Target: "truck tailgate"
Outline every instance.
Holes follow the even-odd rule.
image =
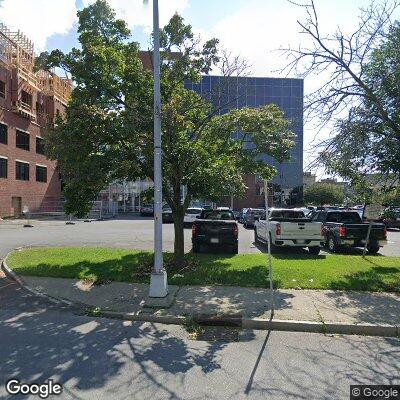
[[[344,237],[351,239],[355,239],[359,238],[361,239],[365,239],[367,235],[369,224],[345,224],[346,233]],[[384,231],[384,226],[379,224],[373,224],[371,228],[370,239],[384,239],[385,236]]]
[[[232,237],[233,235],[233,228],[237,223],[234,221],[228,221],[208,220],[204,220],[196,219],[197,235],[211,236],[215,235],[219,237],[225,237],[223,236]]]
[[[321,222],[310,222],[300,221],[298,222],[280,222],[281,228],[281,238],[305,239],[320,238],[321,236]]]

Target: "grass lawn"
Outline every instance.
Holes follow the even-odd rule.
[[[273,256],[273,275],[275,287],[286,288],[333,289],[400,292],[400,257],[368,256],[363,260],[361,256],[345,255],[323,255],[291,254],[277,254]],[[136,282],[148,283],[152,262],[152,253],[143,251],[103,248],[88,248],[48,248],[26,249],[12,253],[6,262],[19,274],[24,275],[87,279],[93,279],[100,283],[109,281]],[[176,285],[228,285],[254,287],[268,287],[268,273],[265,254],[220,255],[216,254],[186,255],[186,267],[178,272],[172,264],[172,254],[166,252],[165,261],[169,283]]]

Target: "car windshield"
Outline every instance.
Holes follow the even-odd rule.
[[[265,212],[265,210],[261,209],[252,209],[254,210],[249,210],[249,214],[251,215],[260,216],[264,214]]]
[[[290,218],[295,219],[304,218],[304,213],[303,211],[293,210],[273,210],[270,215],[271,218]]]
[[[192,215],[196,214],[200,214],[202,210],[200,209],[187,209],[186,214]]]
[[[350,223],[362,223],[360,216],[357,212],[329,212],[327,216],[327,222]]]
[[[232,212],[233,211],[225,210],[212,210],[208,211],[203,211],[202,215],[202,219],[217,220],[235,220],[234,216]]]

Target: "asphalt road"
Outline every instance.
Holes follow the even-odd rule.
[[[116,219],[101,221],[95,221],[88,223],[79,220],[75,225],[67,225],[62,221],[32,221],[33,228],[24,228],[22,221],[0,221],[0,257],[4,256],[8,251],[21,246],[100,246],[130,248],[149,250],[153,250],[153,218],[136,218]],[[257,253],[266,249],[261,246],[256,247],[253,242],[254,234],[252,229],[246,229],[240,224],[239,229],[239,253]],[[395,255],[400,256],[400,231],[388,232],[388,244],[379,251],[381,255]],[[173,224],[163,224],[163,246],[166,251],[173,251],[174,239],[174,233]],[[191,229],[185,229],[185,248],[187,252],[191,249]],[[354,254],[359,254],[362,249],[352,249],[347,253]]]
[[[76,315],[73,311],[51,304],[46,299],[35,297],[4,278],[0,278],[0,398],[20,399],[20,396],[6,396],[5,383],[11,378],[17,378],[23,383],[41,383],[50,378],[63,385],[63,394],[53,399],[247,399],[349,399],[349,384],[400,384],[399,370],[400,344],[399,339],[351,336],[335,336],[318,334],[253,331],[233,332],[238,341],[191,341],[183,327],[154,324],[126,322]]]

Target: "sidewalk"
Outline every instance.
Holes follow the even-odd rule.
[[[173,316],[182,317],[194,315],[216,315],[239,314],[244,318],[255,318],[270,319],[270,294],[268,289],[215,286],[185,286],[181,287],[169,286],[170,294],[166,300],[167,308],[145,308],[149,304],[148,293],[148,285],[142,284],[133,284],[114,282],[100,286],[96,286],[74,279],[29,277],[23,276],[23,280],[27,286],[45,294],[94,307],[98,307],[103,311],[113,311],[121,313],[148,313],[161,316]],[[275,311],[274,320],[306,321],[324,323],[341,323],[355,325],[369,324],[380,325],[400,326],[400,296],[396,294],[384,293],[320,290],[276,290],[274,294],[275,304]]]

